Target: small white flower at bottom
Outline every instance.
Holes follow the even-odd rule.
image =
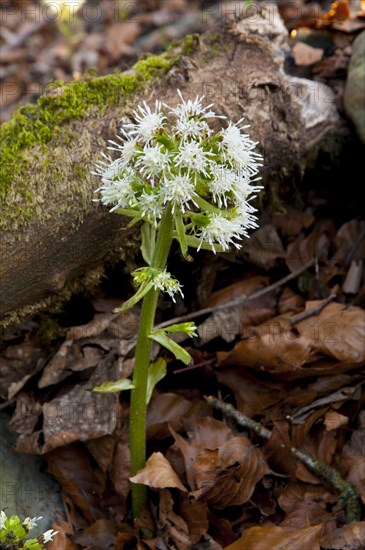
[[[42,535],[43,537],[44,544],[45,543],[52,541],[53,541],[53,537],[58,534],[58,531],[55,531],[51,529],[47,531]]]
[[[2,510],[1,509],[0,516],[0,529],[4,529],[5,527],[5,521],[8,519],[4,511]]]
[[[37,527],[37,521],[41,520],[42,518],[42,516],[38,517],[36,517],[32,518],[28,517],[24,519],[23,524],[29,531],[33,529],[36,525]]]

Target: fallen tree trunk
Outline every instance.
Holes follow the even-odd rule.
[[[89,173],[107,141],[117,132],[119,123],[124,116],[131,116],[136,103],[143,99],[152,102],[157,98],[172,104],[176,101],[176,88],[180,88],[185,98],[203,94],[214,103],[216,112],[226,114],[233,122],[244,116],[250,127],[251,138],[260,142],[260,149],[264,156],[264,185],[277,187],[291,179],[299,179],[309,158],[313,161],[323,146],[336,155],[338,148],[338,136],[347,136],[348,128],[338,113],[329,88],[321,84],[288,76],[282,71],[287,41],[287,33],[274,7],[263,7],[260,22],[253,24],[248,20],[231,22],[225,29],[199,37],[188,37],[183,44],[159,57],[153,56],[139,62],[131,71],[55,87],[36,104],[22,107],[9,123],[3,124],[3,179],[0,189],[0,282],[0,325],[5,326],[27,315],[52,306],[67,298],[74,292],[93,284],[100,278],[104,263],[109,260],[122,259],[127,262],[134,257],[138,244],[136,228],[125,230],[126,220],[119,216],[109,214],[106,209],[92,202],[93,192],[99,182]]]

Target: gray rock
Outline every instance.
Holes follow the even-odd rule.
[[[346,114],[350,118],[354,125],[361,141],[365,143],[365,31],[362,31],[352,44],[352,54],[348,72],[344,98],[344,102]]]
[[[32,536],[37,536],[41,533],[51,528],[52,522],[57,519],[64,519],[64,508],[59,487],[53,478],[44,471],[44,460],[38,456],[29,455],[13,452],[13,446],[17,436],[9,427],[9,417],[4,413],[0,413],[0,472],[1,476],[0,491],[0,509],[5,510],[8,517],[16,513],[22,521],[26,517],[43,517],[37,523],[37,527],[32,530]]]

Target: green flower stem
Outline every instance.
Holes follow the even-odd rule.
[[[152,288],[143,299],[136,351],[134,375],[133,381],[134,385],[131,395],[130,418],[130,436],[131,470],[132,477],[144,466],[146,458],[146,409],[147,383],[150,360],[152,341],[149,336],[153,329],[159,291]],[[159,226],[156,244],[152,260],[151,267],[161,270],[165,268],[173,236],[173,219],[170,206],[162,219]],[[147,490],[146,486],[138,484],[132,484],[132,511],[135,518],[139,516],[141,508],[146,500]]]

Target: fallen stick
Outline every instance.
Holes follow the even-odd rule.
[[[346,518],[348,523],[361,520],[361,500],[353,485],[342,478],[339,472],[326,463],[317,459],[310,455],[292,446],[291,451],[295,457],[299,460],[314,474],[331,485],[334,489],[340,493],[340,497],[343,501],[346,512]],[[206,402],[215,409],[220,411],[226,416],[232,418],[241,426],[250,429],[267,441],[273,433],[260,423],[252,419],[246,415],[236,410],[232,405],[221,400],[213,396],[205,396]]]

